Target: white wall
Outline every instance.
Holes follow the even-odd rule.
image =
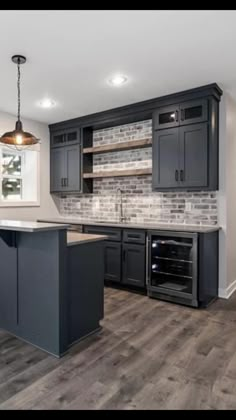
[[[226,119],[227,147],[226,166],[226,195],[227,217],[227,284],[227,288],[232,282],[236,281],[236,104],[234,100],[227,94]]]
[[[220,132],[219,163],[220,175],[219,179],[220,183],[218,202],[219,214],[218,216],[219,224],[222,228],[220,232],[219,249],[219,295],[222,297],[229,297],[236,287],[236,102],[231,98],[229,94],[224,93],[220,105]]]
[[[30,120],[26,120],[22,119],[24,130],[32,133],[41,140],[40,149],[40,206],[36,207],[0,207],[0,219],[34,220],[41,217],[46,217],[51,216],[56,218],[59,214],[54,201],[49,192],[49,187],[50,179],[49,172],[50,168],[49,163],[49,130],[47,125]],[[0,135],[7,131],[13,130],[15,125],[16,117],[12,115],[2,112],[0,112]]]

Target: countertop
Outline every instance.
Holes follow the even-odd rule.
[[[103,240],[107,239],[107,236],[103,235],[87,234],[80,233],[69,231],[67,231],[67,246],[71,246],[78,245],[86,243],[94,242]]]
[[[212,232],[220,230],[220,228],[218,225],[212,226],[187,225],[183,224],[140,224],[112,222],[99,222],[83,220],[71,218],[66,218],[60,217],[58,218],[39,219],[43,222],[47,222],[64,223],[76,225],[100,226],[107,227],[105,226],[114,227],[131,229],[154,230],[166,230],[184,232],[190,232],[205,233]]]
[[[6,220],[0,220],[0,230],[6,230],[24,232],[37,232],[55,230],[67,229],[69,226],[69,224],[64,224],[64,222],[55,223],[55,222],[48,223],[42,222],[44,223],[40,223],[32,221]]]

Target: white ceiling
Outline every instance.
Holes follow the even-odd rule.
[[[62,11],[0,11],[0,110],[16,114],[16,67],[11,61],[11,55],[16,54],[26,55],[28,61],[22,68],[22,116],[49,123],[68,119],[203,85],[214,82],[218,83],[223,90],[228,90],[236,100],[236,11],[142,11]],[[119,88],[108,86],[107,79],[116,72],[128,75],[129,82]],[[39,108],[36,103],[46,95],[58,102],[58,106],[50,110]]]

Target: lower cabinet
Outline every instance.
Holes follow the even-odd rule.
[[[113,281],[119,283],[121,282],[121,243],[118,242],[106,241],[104,245],[104,274],[105,280],[108,280]]]
[[[123,276],[122,281],[124,284],[136,286],[141,287],[145,287],[145,246],[141,245],[129,244],[123,244]]]
[[[117,228],[111,228],[104,226],[104,228],[100,226],[84,226],[84,232],[92,234],[100,234],[108,236],[108,240],[104,242],[104,277],[105,281],[113,282],[114,284],[118,284],[142,288],[146,288],[146,255],[145,238],[146,236],[145,231],[124,230]]]

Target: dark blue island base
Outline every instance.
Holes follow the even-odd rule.
[[[60,357],[76,342],[100,329],[100,322],[104,314],[104,300],[103,281],[104,277],[103,238],[95,236],[84,239],[85,235],[78,234],[78,238],[68,238],[66,227],[61,225],[58,229],[44,230],[36,229],[32,231],[6,230],[2,229],[0,224],[0,328],[50,353],[55,356]]]

